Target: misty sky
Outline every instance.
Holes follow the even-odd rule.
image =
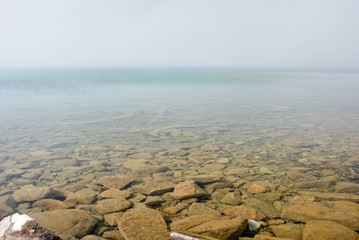
[[[262,68],[304,68],[359,69],[359,0],[353,0],[188,0],[0,0],[0,68],[65,67],[99,67],[156,66],[161,67],[172,66]]]

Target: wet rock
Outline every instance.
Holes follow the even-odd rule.
[[[299,191],[299,194],[303,195],[303,197],[309,197],[313,199],[327,200],[334,201],[338,201],[342,200],[356,202],[358,203],[359,201],[359,195],[346,193],[325,193],[319,192],[303,191]]]
[[[134,179],[136,178],[129,176],[104,176],[106,177],[102,177],[97,181],[101,184],[110,189],[111,188],[121,189],[125,187],[129,184],[136,180]]]
[[[346,182],[338,182],[335,186],[335,191],[339,193],[354,193],[358,194],[359,192],[359,185],[358,183]]]
[[[323,179],[319,180],[306,182],[300,182],[296,183],[296,186],[300,188],[327,188],[334,184],[336,181],[333,179]]]
[[[274,225],[269,227],[276,237],[285,238],[290,238],[294,240],[302,240],[303,238],[303,231],[304,225],[302,224],[287,223],[287,224]]]
[[[182,234],[191,233],[211,237],[219,239],[237,239],[247,226],[247,220],[242,218],[233,218],[226,216],[214,217],[216,216],[209,216],[203,217],[203,215],[197,215],[189,217],[171,223],[170,226],[171,230]]]
[[[114,213],[105,214],[104,217],[104,221],[107,225],[112,226],[117,226],[117,220],[121,218],[123,214],[123,212],[116,212]]]
[[[259,172],[263,174],[273,174],[273,171],[267,167],[260,167]]]
[[[224,206],[221,208],[221,212],[226,215],[234,217],[241,217],[247,219],[253,219],[259,221],[265,218],[266,216],[262,213],[253,208],[246,206]]]
[[[218,146],[217,146],[213,144],[209,143],[204,145],[201,147],[201,150],[206,151],[218,151],[220,150]]]
[[[65,236],[72,236],[78,238],[80,238],[88,234],[93,228],[97,222],[97,220],[84,211],[80,210],[70,209],[62,209],[64,210],[59,210],[37,213],[30,216],[33,218],[43,226],[58,235],[64,239],[69,238]]]
[[[117,198],[113,199],[110,199],[100,200],[96,202],[95,207],[96,211],[101,214],[104,214],[113,212],[117,212],[122,211],[128,209],[131,205],[131,203],[125,199],[121,198]]]
[[[154,206],[159,205],[165,201],[159,196],[149,196],[146,198],[145,205],[150,206]]]
[[[50,198],[54,197],[56,193],[53,188],[47,187],[38,187],[40,188],[21,189],[15,191],[13,195],[14,200],[17,202],[27,202],[39,200],[39,199]]]
[[[0,202],[0,221],[4,218],[12,213],[13,213],[13,209],[10,207],[2,203],[2,205]]]
[[[238,192],[231,192],[227,193],[221,200],[221,204],[222,203],[229,205],[234,205],[232,206],[238,205],[242,203],[243,203],[241,196],[242,195]]]
[[[249,172],[248,169],[249,168],[236,168],[232,169],[229,169],[223,173],[227,174],[225,175],[233,175],[238,176],[238,177],[243,175]]]
[[[181,203],[177,203],[175,206],[171,207],[164,208],[163,212],[170,215],[173,215],[181,211],[189,206],[189,203],[179,202]]]
[[[280,212],[273,207],[273,205],[265,201],[259,200],[255,198],[251,198],[246,200],[245,201],[245,205],[253,208],[259,211],[271,219],[280,217]]]
[[[89,204],[93,202],[98,194],[98,192],[90,188],[85,188],[73,193],[69,193],[68,195],[68,199],[71,199],[75,201],[80,204]]]
[[[216,182],[208,184],[207,184],[204,186],[206,191],[209,193],[211,193],[218,189],[233,188],[233,184],[227,180],[226,179],[222,179],[221,181]]]
[[[110,189],[105,191],[100,194],[100,197],[105,198],[124,198],[126,199],[132,196],[132,192],[131,192],[127,190]]]
[[[216,182],[221,180],[221,177],[212,175],[198,175],[196,176],[192,176],[185,178],[190,181],[192,181],[190,180],[194,181],[199,184],[206,184]]]
[[[120,219],[118,223],[118,227],[123,234],[126,239],[138,239],[147,240],[162,239],[167,233],[167,227],[166,223],[159,212],[155,210],[147,208],[132,208],[134,209],[127,210]]]
[[[173,191],[173,190],[175,186],[176,185],[171,182],[167,181],[162,181],[158,182],[154,182],[146,183],[134,186],[130,189],[134,192],[143,193],[141,194],[150,195],[159,195],[163,194],[167,192]]]
[[[142,167],[135,169],[135,172],[141,174],[148,174],[161,173],[166,172],[170,170],[167,166],[157,166],[147,165],[149,166]]]
[[[174,189],[173,196],[178,199],[184,199],[189,198],[206,196],[207,194],[207,192],[205,191],[200,187],[193,181],[185,181],[187,182],[182,182],[176,185]]]
[[[306,240],[321,240],[321,239],[325,240],[329,239],[352,240],[358,240],[359,238],[359,234],[357,233],[353,230],[347,227],[335,222],[329,221],[311,220],[306,223],[303,234],[303,239]]]
[[[188,216],[202,215],[211,216],[220,216],[221,214],[221,213],[210,208],[201,203],[192,203],[190,207],[188,212]]]
[[[318,145],[318,144],[308,141],[304,141],[296,139],[288,139],[283,142],[283,143],[288,146],[298,148],[308,148]]]
[[[251,184],[250,184],[248,188],[247,187],[248,192],[255,194],[260,193],[268,192],[269,190],[268,188],[262,185],[255,183]]]
[[[32,204],[32,207],[37,207],[43,209],[49,210],[54,209],[67,209],[71,207],[71,205],[65,203],[65,202],[53,199],[40,199]]]
[[[149,161],[147,160],[140,159],[142,160],[133,159],[135,160],[130,160],[123,162],[123,165],[124,167],[133,171],[137,171],[136,170],[145,168],[149,165],[145,164]]]
[[[108,231],[104,232],[102,236],[106,239],[121,240],[126,240],[123,236],[121,232],[116,230],[111,230],[113,231]]]
[[[359,204],[351,202],[343,201],[324,201],[322,202],[315,202],[311,203],[290,205],[283,209],[281,218],[284,219],[302,222],[306,222],[310,220],[323,220],[334,221],[341,224],[346,226],[355,230],[359,230]]]
[[[13,240],[17,240],[15,239],[22,240],[40,239],[55,240],[62,240],[58,236],[43,227],[31,217],[27,215],[21,215],[17,213],[9,216],[3,219],[0,223],[0,239]]]
[[[129,158],[136,159],[140,159],[153,160],[153,158],[154,158],[152,154],[148,153],[136,153],[138,154],[133,154],[128,156]]]
[[[301,204],[310,203],[315,201],[315,198],[309,195],[310,196],[296,196],[288,200],[288,203],[291,204]]]
[[[208,165],[204,165],[203,169],[208,172],[219,171],[223,170],[226,166],[222,164],[206,164]]]

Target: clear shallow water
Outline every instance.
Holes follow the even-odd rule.
[[[340,163],[351,159],[348,169],[342,173],[343,180],[357,181],[358,163],[355,156],[359,153],[359,73],[337,73],[247,72],[232,70],[95,70],[0,71],[0,171],[4,172],[26,162],[39,152],[61,155],[65,158],[76,158],[82,151],[82,156],[86,156],[88,161],[105,159],[110,165],[113,158],[120,158],[126,161],[126,154],[112,156],[108,152],[116,146],[121,145],[134,147],[132,152],[140,152],[144,149],[155,148],[162,152],[168,152],[172,149],[185,147],[195,149],[207,143],[218,145],[222,151],[217,155],[229,157],[232,161],[226,167],[246,166],[247,162],[236,159],[239,155],[249,161],[253,160],[258,164],[266,165],[276,158],[281,159],[283,166],[289,163],[296,164],[299,159],[316,157],[329,158]],[[51,184],[40,178],[21,181],[21,174],[1,177],[3,193],[27,184],[40,185]],[[295,139],[316,143],[315,147],[305,149],[293,154],[287,152],[288,146],[282,143],[287,139]],[[127,172],[125,167],[118,167],[118,169],[100,168],[101,174],[113,174],[117,171]],[[44,161],[35,168],[44,169],[53,165],[53,161]],[[84,153],[95,146],[104,148],[91,155]],[[63,172],[57,172],[52,183],[66,180],[66,178],[55,178]],[[88,172],[87,163],[83,163],[84,170],[80,173]],[[264,154],[266,152],[276,152],[271,157]],[[8,179],[18,180],[9,185]]]

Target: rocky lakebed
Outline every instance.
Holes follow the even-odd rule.
[[[198,239],[209,240],[250,240],[277,240],[359,239],[359,217],[358,150],[342,151],[328,155],[322,148],[328,146],[322,142],[283,138],[280,143],[281,151],[275,150],[268,139],[262,148],[256,148],[256,137],[242,142],[234,142],[230,144],[213,143],[210,139],[203,139],[192,145],[176,146],[169,148],[141,148],[125,145],[103,146],[99,145],[76,150],[64,154],[54,151],[34,151],[24,157],[27,161],[13,161],[17,156],[15,152],[1,155],[0,190],[0,219],[16,212],[29,215],[44,227],[66,240],[80,239],[85,240],[115,239],[120,240],[163,240],[170,239],[171,231]],[[192,137],[191,132],[172,131],[171,135]]]

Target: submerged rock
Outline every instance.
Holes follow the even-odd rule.
[[[53,188],[47,187],[37,187],[39,188],[22,189],[16,190],[13,195],[14,200],[17,202],[27,202],[39,200],[39,199],[50,198],[54,197],[56,193]]]
[[[167,192],[173,191],[173,190],[175,186],[176,185],[169,181],[162,181],[158,182],[151,182],[138,185],[132,187],[131,190],[134,192],[136,192],[147,195],[158,195],[163,194]]]
[[[357,231],[359,230],[359,204],[351,202],[343,201],[324,201],[322,202],[316,202],[301,204],[290,205],[284,208],[281,218],[284,219],[303,222],[306,222],[310,220],[324,220],[333,221],[341,224],[353,229]]]
[[[166,239],[165,237],[167,233],[167,227],[166,223],[159,212],[155,210],[147,208],[132,208],[134,209],[127,210],[122,216],[119,220],[118,225],[119,229],[123,234],[126,239],[138,239],[145,240]]]
[[[183,199],[197,197],[201,197],[207,195],[207,192],[205,191],[194,182],[196,181],[185,181],[187,182],[182,182],[176,185],[174,189],[173,196],[178,199]]]
[[[110,189],[111,188],[121,189],[125,187],[129,184],[135,180],[135,178],[130,176],[104,176],[106,177],[102,177],[97,181],[101,184]]]
[[[30,216],[32,217],[43,226],[53,232],[57,234],[61,237],[65,239],[69,236],[74,236],[72,237],[80,238],[88,234],[93,228],[97,222],[96,218],[92,217],[86,212],[82,210],[68,209],[61,209],[63,210],[58,210],[39,213],[33,214]]]
[[[117,198],[113,199],[109,199],[101,200],[96,203],[95,208],[98,213],[103,214],[114,212],[122,211],[128,209],[131,205],[131,203],[125,199],[121,198]]]
[[[329,239],[352,240],[358,240],[359,238],[359,234],[354,231],[354,230],[340,224],[332,221],[311,220],[306,223],[303,233],[303,239],[306,240],[321,240],[321,239],[325,240]]]

